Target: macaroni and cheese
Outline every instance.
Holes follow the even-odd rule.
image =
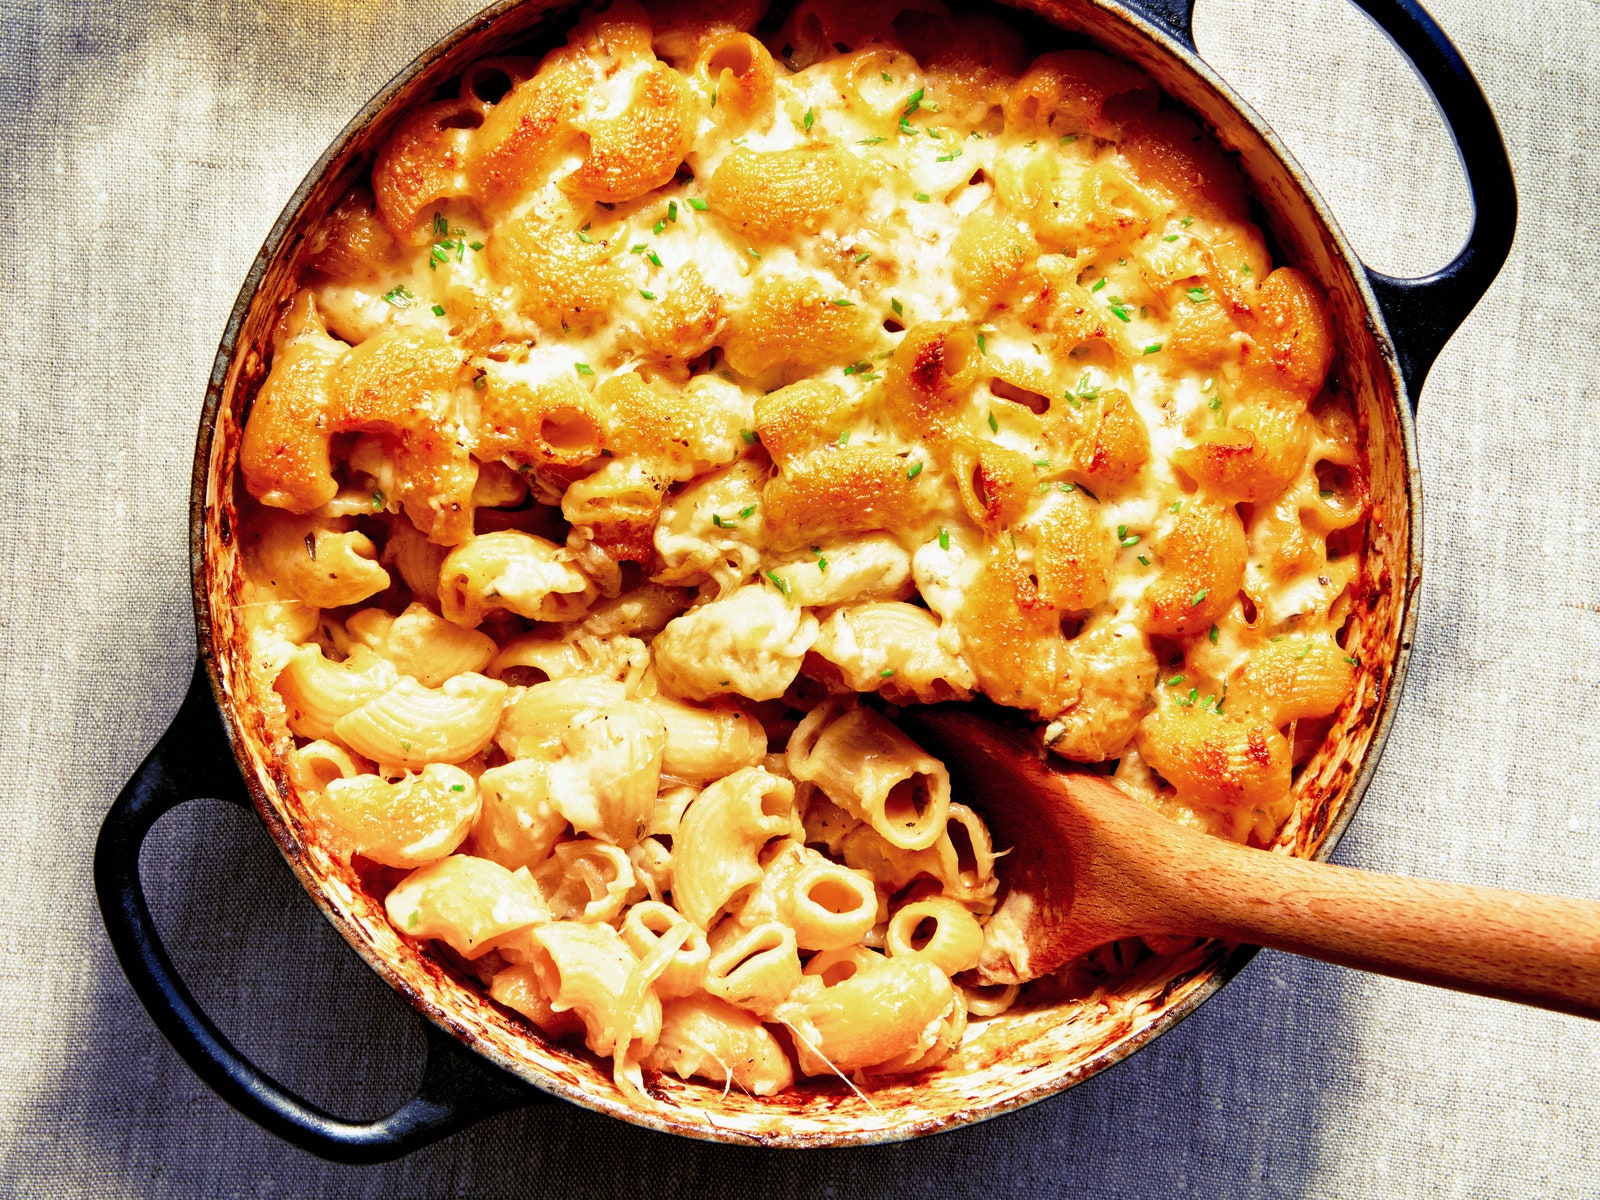
[[[543,58],[487,58],[401,120],[371,169],[311,238],[239,451],[253,669],[282,704],[288,774],[316,827],[380,889],[396,930],[428,943],[551,1037],[579,1039],[636,1092],[647,1069],[768,1096],[807,1074],[862,1079],[929,1068],[1019,994],[975,972],[998,889],[995,848],[980,817],[953,796],[944,766],[896,728],[897,706],[986,697],[1032,714],[1055,754],[1109,771],[1155,808],[1224,837],[1270,844],[1293,808],[1292,775],[1349,691],[1354,663],[1340,643],[1356,580],[1365,473],[1351,412],[1323,389],[1335,350],[1315,283],[1271,259],[1238,174],[1209,136],[1132,67],[1089,48],[1030,55],[1006,25],[919,0],[885,6],[804,0],[778,31],[756,37],[760,5],[612,2]]]

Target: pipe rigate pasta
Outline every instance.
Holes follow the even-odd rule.
[[[247,575],[237,593],[265,714],[315,840],[381,899],[409,954],[440,944],[439,962],[549,1037],[583,1042],[634,1101],[654,1103],[641,1071],[769,1096],[803,1076],[842,1075],[858,1088],[962,1058],[1019,993],[985,976],[1008,935],[993,922],[1005,865],[978,811],[952,801],[945,766],[898,730],[896,706],[983,699],[1023,711],[1054,756],[1111,772],[1159,812],[1259,846],[1281,838],[1296,802],[1295,771],[1350,696],[1359,663],[1345,648],[1362,616],[1368,468],[1321,288],[1299,265],[1274,264],[1236,165],[1139,70],[1094,48],[1031,50],[1007,24],[930,0],[800,0],[771,34],[762,1],[611,0],[542,56],[488,56],[400,115],[374,161],[309,236],[238,445],[237,527]]]

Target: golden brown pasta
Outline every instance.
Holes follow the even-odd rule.
[[[925,0],[800,0],[771,35],[760,1],[611,0],[541,58],[492,55],[398,117],[373,164],[312,230],[239,441],[240,606],[262,710],[282,735],[282,767],[323,847],[383,903],[398,933],[474,962],[490,997],[548,1037],[583,1043],[631,1097],[660,1095],[642,1071],[770,1096],[803,1075],[841,1075],[857,1087],[935,1067],[1019,997],[982,979],[1007,850],[951,791],[944,765],[898,729],[899,706],[982,699],[1021,710],[1057,758],[1100,766],[1168,816],[1265,847],[1280,837],[1296,801],[1295,773],[1351,698],[1357,667],[1346,625],[1361,620],[1368,469],[1319,281],[1271,258],[1237,165],[1136,67],[1090,47],[1035,53],[1002,19]]]

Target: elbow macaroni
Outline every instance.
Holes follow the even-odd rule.
[[[491,996],[553,1037],[580,1039],[634,1089],[640,1068],[770,1096],[803,1075],[886,1076],[933,1067],[1018,996],[982,976],[999,856],[979,815],[952,800],[946,769],[896,728],[888,706],[986,697],[1037,717],[1052,751],[1077,763],[1113,762],[1156,808],[1236,839],[1270,844],[1291,812],[1295,764],[1353,688],[1342,632],[1359,596],[1366,467],[1350,405],[1327,380],[1337,349],[1315,282],[1270,260],[1240,176],[1214,143],[1137,69],[1090,49],[1028,55],[1016,33],[983,15],[950,16],[936,0],[867,5],[807,0],[765,41],[755,0],[706,14],[681,0],[614,2],[543,59],[487,58],[405,119],[313,240],[238,450],[252,633],[294,739],[285,768],[327,844],[393,883],[384,903],[397,931],[475,962]]]

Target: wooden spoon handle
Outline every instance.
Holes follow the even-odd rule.
[[[1600,903],[1596,902],[1413,879],[1324,864],[1219,843],[1205,863],[1191,863],[1164,898],[1175,919],[1217,937],[1270,947],[1387,975],[1530,1004],[1590,1018],[1600,1018]]]

